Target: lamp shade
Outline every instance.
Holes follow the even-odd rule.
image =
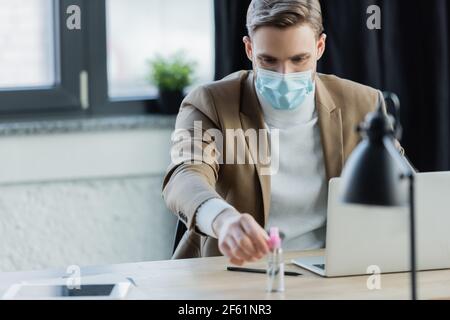
[[[385,144],[390,142],[395,149],[393,133],[388,119],[382,111],[379,110],[368,115],[365,123],[360,127],[360,131],[363,135],[363,140],[356,148],[349,158],[342,173],[341,187],[341,200],[345,203],[366,205],[389,206],[401,206],[406,204],[406,198],[399,185],[399,181],[401,176],[401,170],[397,164],[393,159]]]

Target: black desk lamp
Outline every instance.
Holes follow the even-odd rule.
[[[411,289],[412,299],[417,300],[416,269],[415,217],[414,184],[414,171],[407,160],[400,153],[397,149],[394,141],[395,135],[391,121],[382,109],[382,99],[381,95],[378,110],[368,115],[365,122],[359,126],[357,130],[362,135],[363,140],[356,148],[348,160],[342,174],[342,189],[341,200],[346,203],[379,206],[401,206],[409,202],[410,220],[410,245]],[[409,183],[409,201],[403,198],[399,189],[399,180],[408,179]]]

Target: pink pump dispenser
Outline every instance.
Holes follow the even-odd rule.
[[[269,240],[269,246],[271,250],[281,248],[281,242],[282,242],[279,231],[279,228],[275,227],[273,227],[270,229]]]

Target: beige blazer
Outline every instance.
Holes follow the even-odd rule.
[[[202,234],[196,227],[196,212],[200,205],[211,198],[220,198],[225,200],[240,212],[251,214],[261,226],[265,226],[269,212],[271,197],[271,188],[270,175],[261,175],[263,164],[257,160],[255,165],[249,161],[244,164],[198,163],[194,164],[188,161],[181,163],[172,163],[169,167],[163,183],[163,197],[169,209],[179,217],[186,225],[188,230],[182,238],[172,258],[188,258],[216,256],[220,255],[217,239]],[[316,83],[316,107],[318,112],[327,178],[339,177],[347,159],[360,140],[359,134],[355,132],[356,126],[363,121],[368,112],[375,111],[379,100],[379,91],[372,88],[330,75],[317,74],[315,79]],[[252,71],[239,71],[220,81],[200,87],[189,94],[182,103],[176,122],[176,131],[183,130],[194,135],[195,128],[201,122],[201,130],[215,129],[224,133],[226,129],[258,130],[265,128],[261,107],[258,101],[254,85],[254,76]],[[195,138],[188,142],[178,140],[174,134],[172,150],[176,154],[182,144],[188,144],[188,150],[200,151],[207,147],[218,152],[227,153],[228,140],[224,142],[225,146],[219,149],[217,143],[207,138],[194,142]],[[259,159],[254,149],[248,147],[248,141],[243,136],[241,142],[245,145],[246,158]],[[261,145],[269,143],[266,137],[260,140]]]

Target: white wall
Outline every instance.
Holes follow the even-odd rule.
[[[166,209],[161,197],[161,186],[163,174],[169,161],[169,144],[171,129],[140,129],[90,133],[76,133],[26,136],[9,136],[0,138],[0,271],[27,270],[67,266],[71,264],[92,265],[166,259],[170,257],[176,218]]]
[[[161,174],[165,171],[169,160],[169,144],[171,131],[164,129],[141,129],[137,130],[125,130],[106,132],[54,134],[48,135],[14,136],[0,138],[0,184],[62,180],[138,175]]]

